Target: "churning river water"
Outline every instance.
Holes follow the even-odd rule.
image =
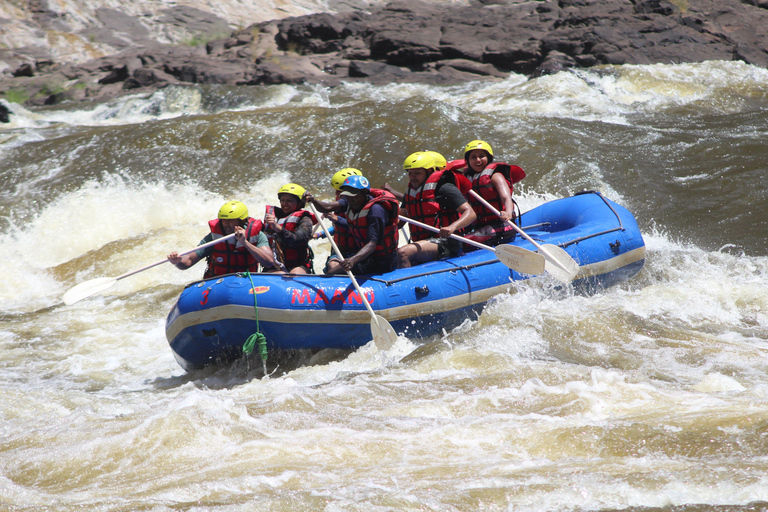
[[[711,62],[691,65],[626,66],[448,87],[413,85],[317,87],[176,87],[96,105],[73,104],[31,111],[12,104],[12,123],[0,126],[0,509],[16,511],[293,511],[297,510],[560,511],[613,510],[712,511],[768,510],[768,71],[738,63]],[[282,184],[295,181],[322,198],[331,197],[330,176],[343,167],[361,168],[376,187],[388,181],[404,189],[403,159],[414,150],[437,150],[452,160],[473,138],[491,142],[498,160],[521,165],[529,175],[514,190],[522,210],[586,189],[597,190],[635,213],[648,248],[645,269],[629,282],[587,297],[541,283],[521,283],[491,302],[480,317],[435,340],[400,339],[392,350],[380,353],[371,343],[350,354],[323,354],[264,376],[257,358],[186,374],[176,362],[164,336],[165,317],[185,284],[202,276],[202,263],[185,272],[164,264],[122,280],[103,293],[64,307],[61,294],[84,280],[117,276],[196,245],[223,201],[239,199],[259,218]],[[329,248],[317,243],[318,261],[324,261]]]

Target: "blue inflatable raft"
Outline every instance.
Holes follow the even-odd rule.
[[[268,350],[287,349],[357,348],[371,341],[371,316],[348,276],[254,274],[250,276],[234,274],[192,283],[185,288],[167,318],[166,335],[177,361],[187,371],[234,360],[243,355],[243,343],[258,330],[265,336]],[[355,276],[375,313],[388,320],[398,334],[411,338],[424,338],[450,330],[469,318],[474,319],[492,297],[508,290],[513,281],[548,278],[521,274],[504,265],[490,251],[479,250],[451,259],[436,261],[380,275]],[[577,292],[590,293],[629,279],[642,269],[645,258],[644,242],[635,219],[629,211],[597,193],[587,192],[549,202],[521,215],[521,226],[538,244],[554,244],[564,249],[580,266],[572,285]],[[531,243],[518,236],[511,244],[536,251]]]

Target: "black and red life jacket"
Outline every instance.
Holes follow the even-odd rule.
[[[471,182],[460,173],[449,170],[440,171],[434,171],[418,189],[413,189],[409,183],[408,188],[403,198],[403,205],[409,217],[422,223],[439,228],[447,226],[459,219],[460,214],[456,211],[442,209],[436,199],[436,193],[439,187],[446,183],[454,184],[465,196],[471,188]],[[433,232],[417,226],[410,225],[411,241],[419,241],[435,236]]]
[[[208,257],[208,265],[204,275],[205,279],[216,276],[245,271],[258,272],[259,264],[250,252],[234,238],[214,245],[211,253]],[[255,245],[263,226],[261,221],[249,217],[246,221],[245,230],[248,241]],[[209,220],[209,227],[215,239],[225,236],[219,219]]]
[[[491,180],[494,174],[498,173],[502,173],[509,187],[511,193],[513,190],[513,184],[522,180],[526,175],[523,169],[519,166],[507,164],[502,162],[490,163],[482,172],[468,176],[472,183],[472,189],[487,201],[499,211],[504,211],[505,207],[498,193]],[[470,196],[469,201],[478,216],[473,225],[484,225],[493,223],[498,221],[499,217],[474,197]],[[515,212],[510,212],[513,216]]]
[[[309,273],[312,268],[312,254],[308,245],[301,248],[293,248],[281,244],[280,246],[282,257],[282,262],[288,271],[296,267],[304,267]],[[317,219],[314,214],[306,210],[297,210],[286,216],[281,208],[273,206],[266,206],[266,213],[275,215],[278,225],[290,232],[295,232],[301,220],[304,216],[308,216],[311,220],[313,225],[317,223]],[[271,246],[279,242],[272,233],[265,230]]]
[[[367,243],[368,225],[368,214],[374,204],[380,204],[386,210],[388,221],[385,225],[382,240],[377,244],[374,252],[368,258],[390,257],[397,249],[399,238],[398,226],[399,210],[397,199],[389,192],[379,189],[371,189],[369,200],[358,213],[348,208],[345,214],[347,219],[349,230],[355,244],[355,250],[359,250]]]
[[[342,226],[341,223],[334,223],[334,229],[333,238],[342,254],[348,256],[354,255],[358,248],[359,248],[355,238],[347,225]],[[340,212],[336,215],[342,219],[347,219],[346,212]]]

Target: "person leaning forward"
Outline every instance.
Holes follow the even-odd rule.
[[[410,155],[404,162],[404,169],[408,172],[409,182],[400,210],[400,214],[439,229],[439,237],[434,237],[433,232],[413,225],[410,226],[411,242],[399,248],[397,252],[397,261],[398,269],[429,261],[458,256],[461,252],[462,246],[460,241],[448,237],[452,234],[459,234],[476,219],[476,214],[465,197],[472,185],[462,174],[450,170],[440,169],[444,164],[445,158],[436,159],[433,152],[417,152]]]
[[[305,194],[305,200],[312,202],[322,213],[335,212],[343,212],[347,222],[347,228],[351,234],[351,245],[346,249],[340,248],[342,259],[333,254],[326,265],[325,274],[336,274],[348,271],[358,274],[384,273],[392,270],[399,238],[398,231],[398,204],[393,195],[383,190],[370,188],[369,181],[363,176],[354,175],[346,178],[342,184],[340,195],[336,201],[326,203],[317,200],[309,194]]]
[[[205,258],[208,264],[203,279],[238,272],[257,272],[260,265],[266,269],[274,267],[274,259],[266,237],[262,230],[262,221],[249,217],[247,207],[240,201],[229,201],[220,208],[216,219],[209,221],[210,233],[201,240],[199,246],[234,233],[236,238],[226,240],[221,243],[181,256],[175,251],[167,255],[168,261],[181,270],[186,270]]]

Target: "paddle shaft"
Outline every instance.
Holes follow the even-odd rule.
[[[547,251],[547,249],[543,247],[535,241],[519,227],[513,222],[505,220],[505,224],[510,226],[524,238],[535,246],[542,254],[546,256],[548,260],[559,267],[566,272],[570,272],[568,268],[564,265],[555,257]],[[470,195],[471,195],[499,217],[501,217],[501,213],[483,198],[474,190],[469,190]]]
[[[451,233],[450,237],[456,239],[473,246],[493,252],[496,250],[492,247],[458,235],[452,234]],[[434,232],[439,233],[440,229],[428,225],[401,215],[398,217],[402,220],[414,225]]]
[[[179,254],[180,257],[217,244],[235,237],[234,233],[225,236],[183,252]],[[115,278],[116,281],[133,275],[170,261],[166,258],[146,266],[133,270]]]
[[[115,284],[117,281],[170,261],[166,258],[149,265],[136,269],[114,278],[99,278],[86,281],[72,288],[63,295],[63,300],[66,305],[70,305],[78,301],[107,289]],[[231,234],[196,247],[180,254],[181,257],[203,248],[223,242],[235,236]]]
[[[313,213],[318,220],[319,223],[337,256],[343,261],[344,258],[333,238],[324,224],[313,204],[308,201],[307,203]],[[371,316],[373,321],[377,322],[376,315],[371,306],[360,287],[356,279],[351,271],[345,269],[347,274]]]

